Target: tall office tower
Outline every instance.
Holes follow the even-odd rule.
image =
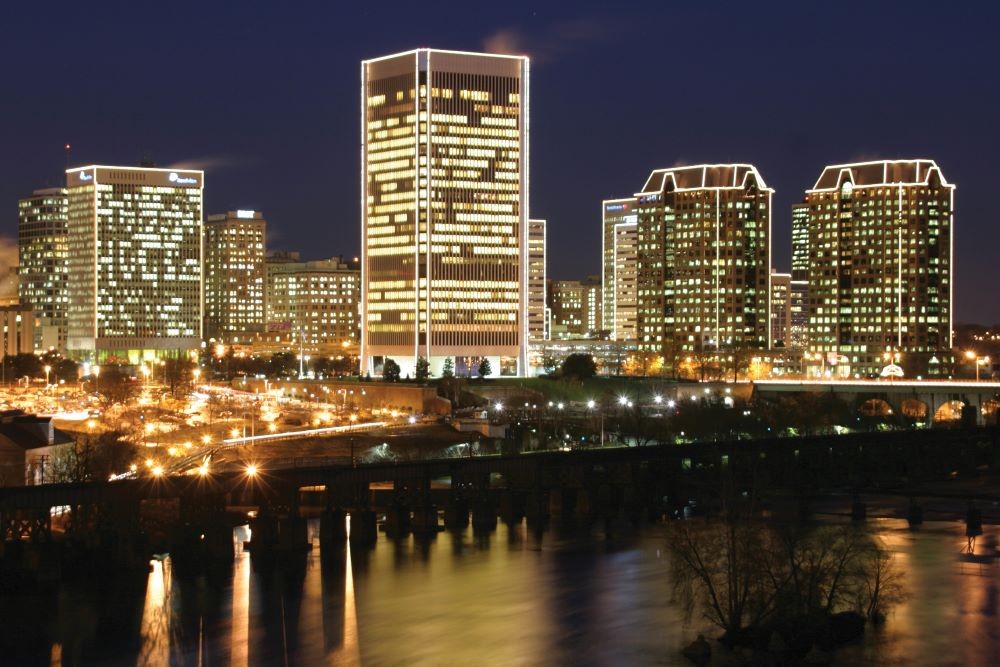
[[[528,341],[534,341],[547,340],[546,310],[546,220],[529,220],[528,241],[529,245],[528,254]]]
[[[603,301],[601,276],[593,275],[588,277],[582,284],[584,291],[584,313],[583,324],[587,337],[600,337],[603,324]]]
[[[771,287],[770,314],[771,330],[770,335],[772,347],[779,348],[791,347],[791,273],[780,273],[771,271]]]
[[[35,314],[30,304],[0,305],[0,355],[0,359],[8,355],[27,354],[32,354],[35,349],[34,341],[35,337]]]
[[[263,330],[265,317],[266,268],[266,222],[260,211],[238,210],[206,217],[204,228],[204,335],[206,339],[232,343],[244,342]]]
[[[385,359],[392,358],[405,374],[414,375],[417,357],[427,357],[432,373],[439,376],[445,360],[452,357],[458,375],[474,369],[485,356],[495,375],[526,374],[528,241],[528,58],[420,49],[363,62],[361,75],[362,155],[362,368],[378,375]]]
[[[90,362],[139,364],[146,359],[198,351],[202,338],[202,229],[204,176],[202,171],[130,167],[89,166],[66,170],[68,197],[68,352],[73,357]]]
[[[792,205],[792,280],[799,281],[808,281],[809,257],[809,226],[810,222],[809,205],[806,201]]]
[[[955,186],[948,183],[933,160],[883,160],[826,167],[805,199],[809,207],[809,349],[837,359],[838,365],[849,364],[851,374],[874,375],[891,361],[897,361],[908,377],[945,374],[949,370],[952,323],[952,241]]]
[[[636,337],[637,226],[636,202],[634,198],[603,200],[602,205],[602,299],[602,329],[607,332],[612,340],[633,341]]]
[[[683,353],[716,351],[742,347],[769,348],[770,211],[772,193],[754,166],[743,164],[693,166],[654,170],[637,196],[638,213],[638,349],[675,358]]]
[[[297,255],[277,255],[267,259],[267,294],[266,301],[268,338],[278,337],[291,343],[300,343],[311,351],[320,354],[331,354],[353,344],[359,337],[360,267],[356,257],[354,262],[346,261],[341,257],[306,262],[296,261]]]
[[[18,232],[19,252],[19,268],[18,293],[21,303],[30,305],[38,324],[34,329],[33,349],[41,351],[52,348],[65,353],[67,329],[67,218],[68,204],[67,191],[61,187],[34,190],[31,196],[21,199],[18,204],[19,218]]]
[[[800,350],[808,349],[808,325],[809,317],[808,282],[804,280],[791,280],[789,284],[789,339],[786,339],[785,347]]]

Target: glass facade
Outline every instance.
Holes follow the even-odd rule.
[[[145,168],[90,166],[67,170],[68,210],[68,351],[73,357],[88,361],[136,364],[147,358],[199,349],[202,330],[202,230],[203,172]]]
[[[31,196],[20,200],[18,204],[19,275],[18,293],[21,303],[30,305],[39,325],[34,328],[33,350],[40,351],[52,348],[65,353],[67,332],[67,227],[68,205],[67,191],[63,187],[35,190]]]
[[[240,210],[207,217],[204,227],[204,299],[204,335],[206,339],[237,343],[251,339],[251,334],[261,332],[265,321],[265,296],[266,222],[261,213],[250,210]]]
[[[771,272],[771,300],[770,304],[771,338],[771,346],[775,348],[784,348],[791,347],[791,274]]]
[[[739,347],[768,348],[770,331],[769,298],[771,191],[753,166],[734,164],[682,167],[653,171],[636,200],[638,211],[638,349],[676,358],[683,353],[716,351]]]
[[[363,309],[362,364],[376,372],[382,358],[394,358],[405,374],[413,375],[417,356],[427,357],[433,373],[439,374],[445,358],[464,356],[489,357],[494,369],[511,367],[505,360],[516,359],[515,372],[524,372],[527,323],[528,181],[528,62],[527,58],[421,49],[362,62]]]
[[[612,340],[634,341],[636,337],[637,299],[637,224],[636,203],[635,198],[604,200],[602,206],[602,330],[606,331]]]
[[[529,220],[528,281],[528,341],[544,340],[548,338],[548,330],[546,323],[546,220]]]
[[[945,374],[950,367],[952,304],[952,235],[955,186],[945,180],[939,167],[931,160],[881,161],[828,166],[806,196],[809,213],[809,351],[844,358],[854,375],[877,375],[890,359],[899,355],[898,363],[909,377]]]

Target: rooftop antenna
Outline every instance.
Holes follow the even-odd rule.
[[[72,148],[71,144],[68,143],[64,144],[65,160],[65,168],[68,170],[70,167],[70,161]]]

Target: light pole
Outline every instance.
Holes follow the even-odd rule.
[[[980,365],[990,364],[990,357],[988,356],[979,357],[974,351],[970,350],[965,352],[965,357],[974,362],[976,377],[976,382],[980,382]]]
[[[201,373],[201,369],[196,367],[192,371],[193,376],[195,385],[197,386]]]
[[[51,365],[46,365],[45,364],[44,369],[46,376],[46,388],[48,388],[50,383],[50,373],[52,369]],[[978,365],[977,367],[977,372],[978,370]]]

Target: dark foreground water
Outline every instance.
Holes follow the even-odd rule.
[[[4,645],[19,645],[18,653],[0,655],[0,665],[60,664],[159,665],[641,665],[687,664],[678,651],[701,631],[715,635],[696,619],[688,623],[670,601],[670,576],[664,555],[662,532],[653,526],[629,538],[537,536],[501,525],[487,536],[443,533],[430,540],[389,540],[382,534],[373,550],[341,549],[322,558],[317,545],[298,568],[266,570],[254,567],[248,554],[239,553],[231,572],[219,578],[174,573],[169,560],[155,561],[148,576],[64,584],[57,592],[0,599],[0,632]],[[913,532],[902,521],[880,520],[868,524],[897,553],[912,595],[877,633],[870,632],[863,643],[837,652],[835,665],[1000,665],[1000,566],[995,558],[973,563],[961,556],[966,544],[962,523],[930,523]],[[997,527],[987,527],[976,552],[996,554]],[[725,664],[715,643],[715,664]]]

